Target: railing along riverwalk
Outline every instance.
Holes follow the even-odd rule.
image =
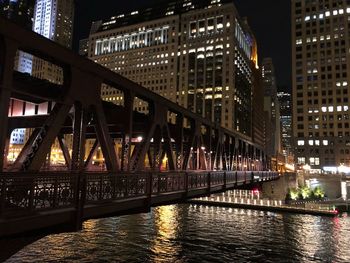
[[[279,200],[266,198],[262,198],[261,193],[257,190],[232,190],[224,193],[203,197],[195,198],[188,201],[188,202],[196,205],[200,205],[219,206],[237,208],[249,209],[276,212],[284,212],[300,214],[304,214],[330,216],[336,216],[339,211],[332,206],[320,203],[311,203],[298,205],[294,205],[286,204],[284,200]]]

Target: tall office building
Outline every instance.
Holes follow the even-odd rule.
[[[226,0],[181,0],[169,2],[165,1],[156,6],[126,14],[121,14],[106,21],[95,22],[89,38],[89,46],[88,50],[89,58],[159,94],[231,130],[235,130],[250,139],[252,138],[252,106],[254,77],[252,68],[257,67],[257,51],[255,39],[245,20],[241,19],[232,1]],[[122,103],[123,97],[116,91],[104,86],[102,90],[102,97],[106,100],[116,103]],[[141,111],[147,111],[147,106],[138,101],[137,109]]]
[[[0,0],[0,13],[9,19],[24,27],[28,29],[32,29],[32,24],[34,8],[34,4],[35,0]],[[15,61],[15,69],[20,72],[27,73],[31,73],[32,61],[31,56],[21,51],[20,50],[17,54]]]
[[[297,163],[301,165],[308,164],[311,168],[311,172],[336,172],[338,167],[350,166],[349,94],[350,76],[349,72],[350,62],[349,48],[350,44],[349,32],[350,2],[346,0],[324,0],[320,1],[300,0],[292,0],[292,43],[293,49],[292,53],[293,71],[293,136],[295,140],[295,151]]]
[[[32,29],[32,24],[34,8],[34,4],[35,0],[0,0],[0,14],[4,16],[22,26],[28,29]],[[15,61],[15,69],[20,72],[27,73],[31,73],[32,62],[31,57],[27,54],[23,52],[19,51],[17,54]]]
[[[32,26],[32,20],[33,16],[34,4],[35,0],[0,0],[0,14],[6,17],[27,28],[31,28]]]
[[[266,144],[267,154],[276,158],[276,163],[280,153],[282,153],[281,148],[281,136],[280,115],[280,111],[279,102],[277,96],[277,88],[274,65],[271,58],[264,58],[262,64],[262,71],[264,91],[264,110],[266,113]]]
[[[79,42],[79,55],[86,57],[88,56],[89,39],[88,38],[86,39],[81,39]]]
[[[284,156],[288,157],[293,156],[292,139],[292,97],[290,93],[284,92],[278,92],[277,95],[280,107],[280,116],[281,132],[281,136],[282,148]],[[290,163],[295,163],[292,161],[290,161]]]
[[[43,36],[68,48],[72,47],[73,28],[74,16],[74,0],[36,0],[34,14],[33,31]],[[61,69],[53,64],[40,59],[34,58],[32,68],[32,76],[48,80],[54,83],[60,84],[63,80],[62,77],[63,75]]]
[[[35,0],[0,0],[0,14],[4,16],[18,24],[28,29],[32,29],[32,21],[33,17],[34,5]],[[19,148],[24,144],[26,129],[16,129],[11,133],[10,142],[8,142],[12,145],[10,153],[18,152]],[[21,72],[25,72],[29,73],[31,72],[26,71],[27,65],[31,65],[31,56],[25,53],[21,51],[18,51],[16,56],[15,63],[15,69]],[[29,61],[27,58],[29,57]]]

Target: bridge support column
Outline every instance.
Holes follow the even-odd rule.
[[[176,123],[175,127],[176,127],[174,134],[175,143],[176,153],[176,169],[181,171],[183,162],[184,154],[184,149],[183,144],[184,138],[184,127],[183,129],[184,124],[184,120],[183,115],[178,114],[176,118]]]
[[[17,43],[7,39],[0,39],[0,121],[1,125],[0,130],[0,173],[4,170],[5,163],[7,159],[6,143],[7,139],[8,113],[9,111],[10,100],[12,89],[14,61],[16,55],[17,47]]]
[[[76,188],[75,197],[75,204],[76,208],[75,217],[72,221],[72,229],[78,231],[82,229],[83,218],[84,214],[84,209],[86,198],[86,189],[87,185],[86,180],[86,174],[80,172],[77,176]]]
[[[123,136],[122,147],[121,166],[121,170],[124,171],[130,171],[131,146],[131,142],[133,134],[133,107],[135,95],[130,92],[124,92],[124,105],[126,113],[126,126],[125,124],[126,129],[124,134]]]
[[[75,103],[74,107],[75,109],[74,117],[73,132],[73,144],[71,166],[71,170],[76,171],[80,170],[79,171],[84,169],[85,146],[86,140],[85,136],[86,130],[86,121],[85,112],[83,108],[82,107],[81,103]]]

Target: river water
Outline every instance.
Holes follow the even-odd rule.
[[[154,208],[149,213],[85,221],[82,231],[77,233],[66,233],[48,236],[26,247],[11,258],[6,262],[201,262],[333,262],[350,262],[350,216],[344,214],[336,218],[315,216],[277,213],[248,210],[181,204]],[[264,187],[275,193],[277,183]]]

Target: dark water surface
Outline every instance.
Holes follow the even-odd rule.
[[[278,262],[350,262],[350,217],[346,215],[334,218],[303,215],[285,214],[236,209],[199,206],[180,204],[182,205],[165,206],[152,209],[151,213],[85,221],[83,231],[76,233],[67,233],[48,236],[30,245],[12,257],[6,262]]]

